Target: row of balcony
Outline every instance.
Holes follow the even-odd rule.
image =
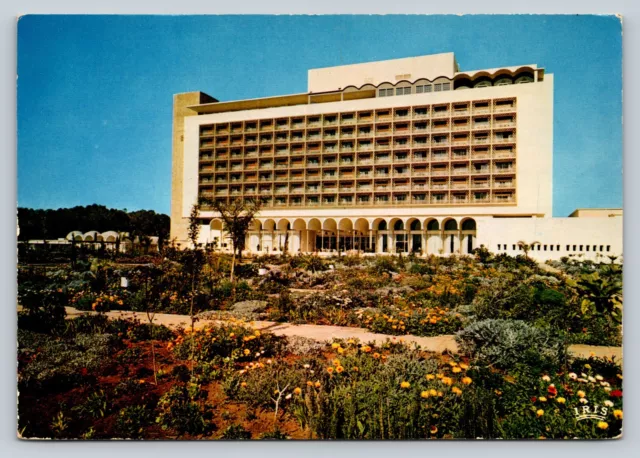
[[[463,124],[459,123],[453,123],[452,125],[434,126],[423,126],[414,124],[413,128],[397,126],[393,129],[383,129],[379,127],[374,131],[345,131],[338,133],[333,131],[329,132],[325,131],[321,134],[320,132],[307,132],[307,136],[294,134],[290,136],[288,134],[266,137],[257,138],[250,136],[218,139],[219,144],[226,145],[240,145],[244,144],[248,145],[272,143],[303,142],[303,141],[332,140],[338,139],[379,137],[395,135],[406,135],[410,133],[431,133],[455,131],[483,130],[513,128],[517,126],[515,122],[477,122],[472,124],[468,123]],[[209,136],[201,136],[206,139]]]
[[[399,185],[351,186],[343,186],[339,188],[335,186],[310,186],[306,188],[300,187],[296,187],[289,189],[288,187],[262,188],[257,191],[253,188],[247,188],[243,191],[239,189],[219,189],[215,191],[214,195],[224,196],[229,195],[252,195],[257,193],[262,194],[285,194],[348,193],[392,192],[415,191],[421,192],[432,191],[467,191],[471,189],[515,189],[515,182],[494,182],[492,187],[488,181],[483,183],[443,184],[420,185],[416,184],[411,186],[407,185]]]
[[[420,108],[408,109],[388,115],[379,114],[374,116],[371,112],[357,116],[345,116],[322,120],[318,118],[281,122],[271,122],[258,125],[259,121],[245,121],[244,126],[232,127],[204,128],[200,131],[203,136],[216,135],[226,135],[245,132],[265,132],[300,129],[312,127],[332,127],[344,125],[351,125],[377,123],[435,118],[457,117],[506,113],[515,112],[515,104],[495,106],[486,106],[460,110],[448,108],[442,110],[435,106],[431,111],[427,108]]]
[[[290,200],[274,198],[261,199],[266,207],[294,207],[298,206],[305,207],[314,207],[349,206],[354,205],[361,206],[372,205],[370,206],[392,205],[396,206],[401,205],[449,205],[472,204],[490,204],[515,203],[515,197],[511,195],[486,197],[462,196],[458,197],[438,196],[415,196],[411,199],[395,198],[389,199],[382,196],[373,199],[333,198],[318,200],[311,198],[296,200]],[[204,195],[202,197],[214,197]]]

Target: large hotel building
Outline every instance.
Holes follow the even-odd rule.
[[[352,250],[368,253],[466,254],[482,244],[497,253],[519,254],[518,241],[535,244],[530,255],[544,260],[579,254],[587,258],[622,254],[622,211],[618,209],[580,209],[565,218],[552,218],[553,162],[553,76],[535,64],[461,72],[452,52],[433,55],[309,70],[307,93],[224,102],[198,91],[174,95],[171,236],[180,246],[187,247],[188,214],[197,200],[261,199],[264,204],[246,240],[246,250],[253,253],[306,252],[330,253]],[[229,249],[219,218],[210,208],[202,207],[200,241]]]

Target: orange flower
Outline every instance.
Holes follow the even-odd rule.
[[[407,389],[411,387],[409,386],[411,386],[409,382],[405,381],[404,381],[402,382],[401,382],[400,386],[402,387],[400,388]]]
[[[472,379],[469,377],[465,377],[462,379],[462,383],[464,383],[466,385],[470,385],[472,383]]]
[[[336,368],[336,372],[338,373],[342,373],[344,370],[343,366],[337,366]]]
[[[328,373],[331,374],[332,374],[334,370],[333,367],[328,367],[327,370]]]
[[[302,389],[298,387],[296,387],[293,391],[294,394],[296,395],[300,395],[302,393]]]

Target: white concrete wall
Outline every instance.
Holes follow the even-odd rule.
[[[564,256],[583,254],[582,259],[597,260],[597,254],[619,256],[623,254],[623,217],[597,218],[566,218],[489,218],[477,219],[477,245],[484,245],[493,253],[506,253],[512,256],[524,253],[517,246],[518,241],[522,241],[528,244],[539,242],[540,247],[530,251],[529,256],[542,261],[547,260],[558,260]],[[610,251],[606,251],[607,246],[611,247]],[[572,250],[575,244],[577,251]],[[497,249],[499,243],[502,249]],[[543,249],[547,244],[547,251]],[[596,252],[592,250],[596,245]],[[603,245],[603,251],[599,250]]]

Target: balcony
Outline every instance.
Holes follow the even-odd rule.
[[[414,184],[412,187],[413,190],[426,190],[427,188],[427,186],[425,185],[420,185]]]
[[[470,114],[469,110],[455,110],[454,108],[452,116],[456,117],[459,116],[467,116]]]
[[[451,144],[447,141],[432,141],[431,145],[433,146],[431,147],[445,147],[450,145]]]
[[[304,179],[304,177],[300,175],[301,176],[295,175],[291,177],[291,181],[303,181]]]
[[[265,125],[260,127],[260,131],[264,132],[265,131],[272,131],[274,129],[273,125]]]
[[[429,172],[425,171],[413,171],[413,176],[416,177],[425,177],[429,176]]]
[[[465,196],[466,197],[456,197],[454,196],[452,200],[452,203],[457,204],[469,203],[469,198]]]
[[[273,192],[269,189],[262,189],[264,190],[260,190],[260,195],[271,195],[272,193]]]
[[[483,144],[487,144],[489,143],[489,139],[485,137],[481,138],[475,138],[473,139],[473,143],[474,145]]]
[[[469,187],[468,183],[452,183],[451,188],[452,189],[466,189]]]
[[[286,194],[288,193],[288,189],[286,188],[279,188],[274,192],[277,194]]]
[[[321,125],[320,121],[310,121],[307,123],[307,127],[319,127]]]
[[[369,192],[373,190],[374,189],[370,186],[358,186],[357,188],[357,192]]]
[[[429,114],[425,112],[414,112],[413,118],[414,120],[421,119],[425,119],[429,118]]]
[[[498,106],[495,106],[494,109],[494,113],[498,113],[511,112],[515,111],[515,105],[502,105]]]
[[[376,122],[388,122],[392,121],[392,116],[390,115],[383,115],[385,116],[380,116],[376,117]]]
[[[448,170],[432,170],[431,173],[432,176],[446,176],[450,175],[450,171]]]
[[[289,128],[288,124],[277,124],[276,129],[279,130],[287,130]]]
[[[300,129],[304,128],[304,123],[302,123],[298,122],[300,123],[295,123],[291,124],[291,128],[292,130],[296,129]]]
[[[469,169],[467,168],[454,168],[453,170],[453,174],[456,175],[462,175],[469,174]]]
[[[431,189],[436,190],[447,190],[449,189],[449,185],[447,184],[432,184],[431,187]]]
[[[389,178],[390,176],[390,174],[389,173],[385,173],[377,172],[375,175],[376,178]]]
[[[319,163],[315,162],[311,163],[307,163],[307,168],[317,168],[321,165]]]
[[[483,168],[472,169],[471,172],[473,174],[488,174],[490,170],[489,167],[481,167]]]
[[[409,177],[410,175],[411,174],[407,171],[400,172],[394,171],[393,174],[394,177]]]
[[[360,138],[368,138],[373,136],[373,133],[371,132],[358,132],[357,137]]]
[[[494,126],[493,124],[494,129],[507,128],[511,128],[516,127],[516,123],[514,122],[494,122]]]
[[[275,156],[287,156],[290,154],[290,150],[288,149],[284,149],[282,150],[278,150],[275,152]]]
[[[447,132],[450,130],[449,126],[433,126],[431,129],[432,134],[433,133],[442,132]]]
[[[515,137],[513,136],[505,138],[501,137],[497,137],[494,139],[494,143],[511,143],[515,142]]]
[[[515,157],[515,152],[511,151],[505,151],[495,152],[494,150],[493,157],[496,158],[511,158]]]
[[[434,118],[439,118],[448,117],[450,116],[450,112],[448,110],[444,110],[442,111],[433,111],[432,116]]]
[[[482,107],[478,108],[474,107],[472,112],[474,115],[479,114],[489,114],[491,111],[492,110],[488,107]]]
[[[479,197],[473,197],[472,199],[472,203],[486,203],[490,202],[490,199],[487,197],[477,198]]]
[[[472,130],[487,130],[491,128],[491,124],[487,122],[485,123],[474,123],[472,128],[474,129]]]
[[[374,162],[370,159],[358,159],[357,163],[359,164],[357,165],[369,165],[373,163]]]
[[[432,197],[429,201],[433,204],[444,204],[448,203],[448,199],[446,198],[440,198],[440,199]]]
[[[360,173],[356,176],[359,178],[370,178],[372,175],[369,173]]]
[[[405,185],[402,185],[398,186],[394,186],[393,189],[395,191],[404,191],[409,190],[409,186]]]
[[[362,145],[358,146],[358,151],[373,151],[373,147],[370,145]]]
[[[259,169],[262,170],[268,170],[273,169],[273,164],[262,164],[264,165],[260,165]]]
[[[495,195],[494,198],[495,202],[502,203],[511,203],[515,202],[515,197],[511,196],[505,197]]]
[[[391,163],[391,158],[377,158],[375,161],[376,164],[382,164]]]
[[[445,161],[449,160],[449,155],[445,153],[436,153],[432,154],[432,161],[437,162]]]
[[[508,174],[516,172],[514,167],[507,167],[501,168],[495,167],[493,170],[494,173],[501,174]]]
[[[342,118],[341,121],[341,125],[351,125],[355,123],[355,119],[353,118]]]
[[[490,186],[489,182],[487,181],[485,182],[472,182],[471,185],[472,188],[489,188]]]
[[[511,181],[505,181],[501,182],[496,182],[494,183],[494,187],[499,188],[512,188],[516,185]]]

